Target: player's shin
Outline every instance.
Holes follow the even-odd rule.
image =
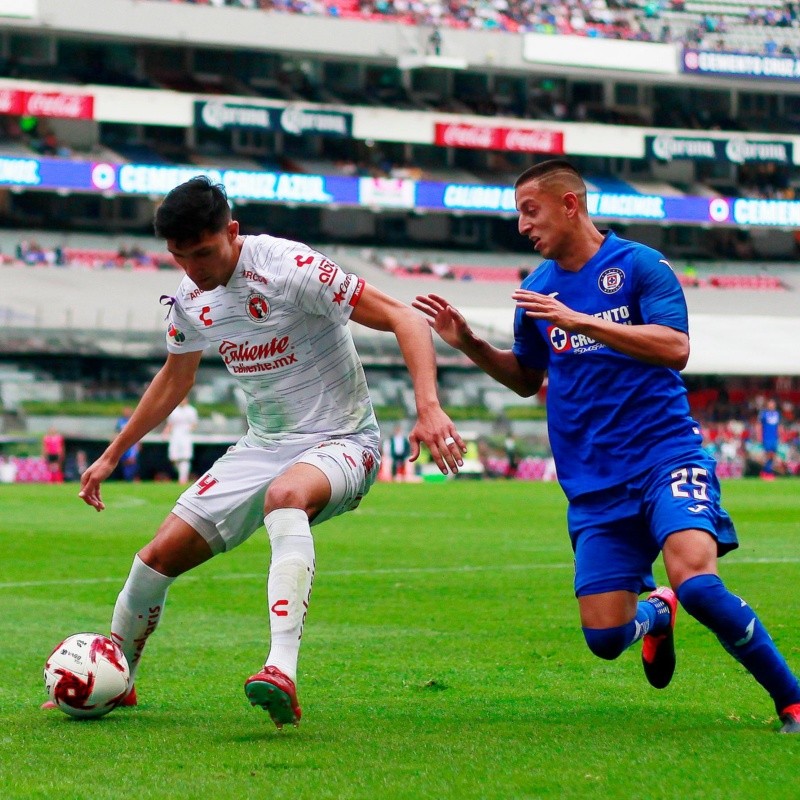
[[[745,601],[728,591],[718,576],[709,574],[696,576],[685,581],[677,590],[678,597],[687,612],[715,633],[725,649],[744,666],[769,693],[779,713],[786,707],[800,702],[800,684],[755,613]]]
[[[271,511],[264,519],[271,545],[272,554],[267,589],[271,638],[270,652],[266,662],[266,666],[275,666],[291,679],[296,682],[297,664],[301,638],[312,589],[315,567],[314,544],[307,515],[302,509],[288,508]]]
[[[121,648],[128,662],[130,669],[130,685],[132,686],[146,641],[158,625],[164,607],[168,589],[175,579],[153,570],[136,555],[130,573],[116,601],[111,624],[111,637]]]

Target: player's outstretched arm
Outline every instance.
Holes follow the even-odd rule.
[[[622,325],[571,309],[552,296],[520,289],[512,295],[519,307],[525,309],[526,315],[534,319],[544,319],[572,333],[581,333],[616,350],[645,362],[680,370],[685,367],[689,356],[689,338],[686,333],[660,324]]]
[[[391,331],[396,337],[413,383],[417,412],[417,420],[409,436],[412,452],[409,460],[414,461],[419,455],[421,442],[426,445],[439,469],[446,475],[449,470],[456,474],[463,463],[463,456],[466,446],[452,421],[440,406],[436,382],[437,369],[432,339],[427,323],[406,304],[381,292],[374,287],[365,284],[364,290],[351,316],[352,320],[376,330]]]
[[[501,350],[476,336],[461,313],[443,298],[435,294],[417,296],[412,305],[428,317],[429,324],[445,342],[462,352],[480,368],[497,381],[511,389],[522,397],[530,397],[541,388],[545,372],[523,367],[511,350]]]
[[[82,475],[79,496],[85,503],[100,511],[105,508],[100,491],[101,484],[112,474],[123,454],[147,433],[164,421],[193,386],[202,351],[181,354],[169,354],[165,363],[153,379],[141,398],[127,424],[112,441],[104,452]]]

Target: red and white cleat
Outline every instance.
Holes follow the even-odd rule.
[[[779,731],[781,733],[785,733],[789,734],[796,733],[800,733],[800,704],[794,704],[784,708],[780,715],[780,719],[783,724]]]
[[[247,679],[244,687],[247,698],[253,706],[258,706],[267,711],[278,729],[282,728],[284,724],[298,724],[301,717],[301,709],[298,702],[295,684],[291,679],[275,666],[266,666],[258,673]]]

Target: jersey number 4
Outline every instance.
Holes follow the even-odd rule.
[[[693,467],[691,468],[681,468],[671,473],[672,482],[671,487],[673,496],[677,498],[693,498],[697,500],[708,501],[707,483],[708,471],[703,468]]]
[[[198,489],[197,494],[202,495],[218,483],[218,479],[214,478],[209,472],[200,479],[197,482]]]

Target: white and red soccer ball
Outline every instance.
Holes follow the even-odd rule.
[[[127,694],[130,675],[128,664],[119,646],[107,637],[96,633],[78,633],[67,638],[56,647],[47,659],[44,669],[45,686],[50,698],[60,710],[73,717],[82,718],[100,717],[115,708]]]

